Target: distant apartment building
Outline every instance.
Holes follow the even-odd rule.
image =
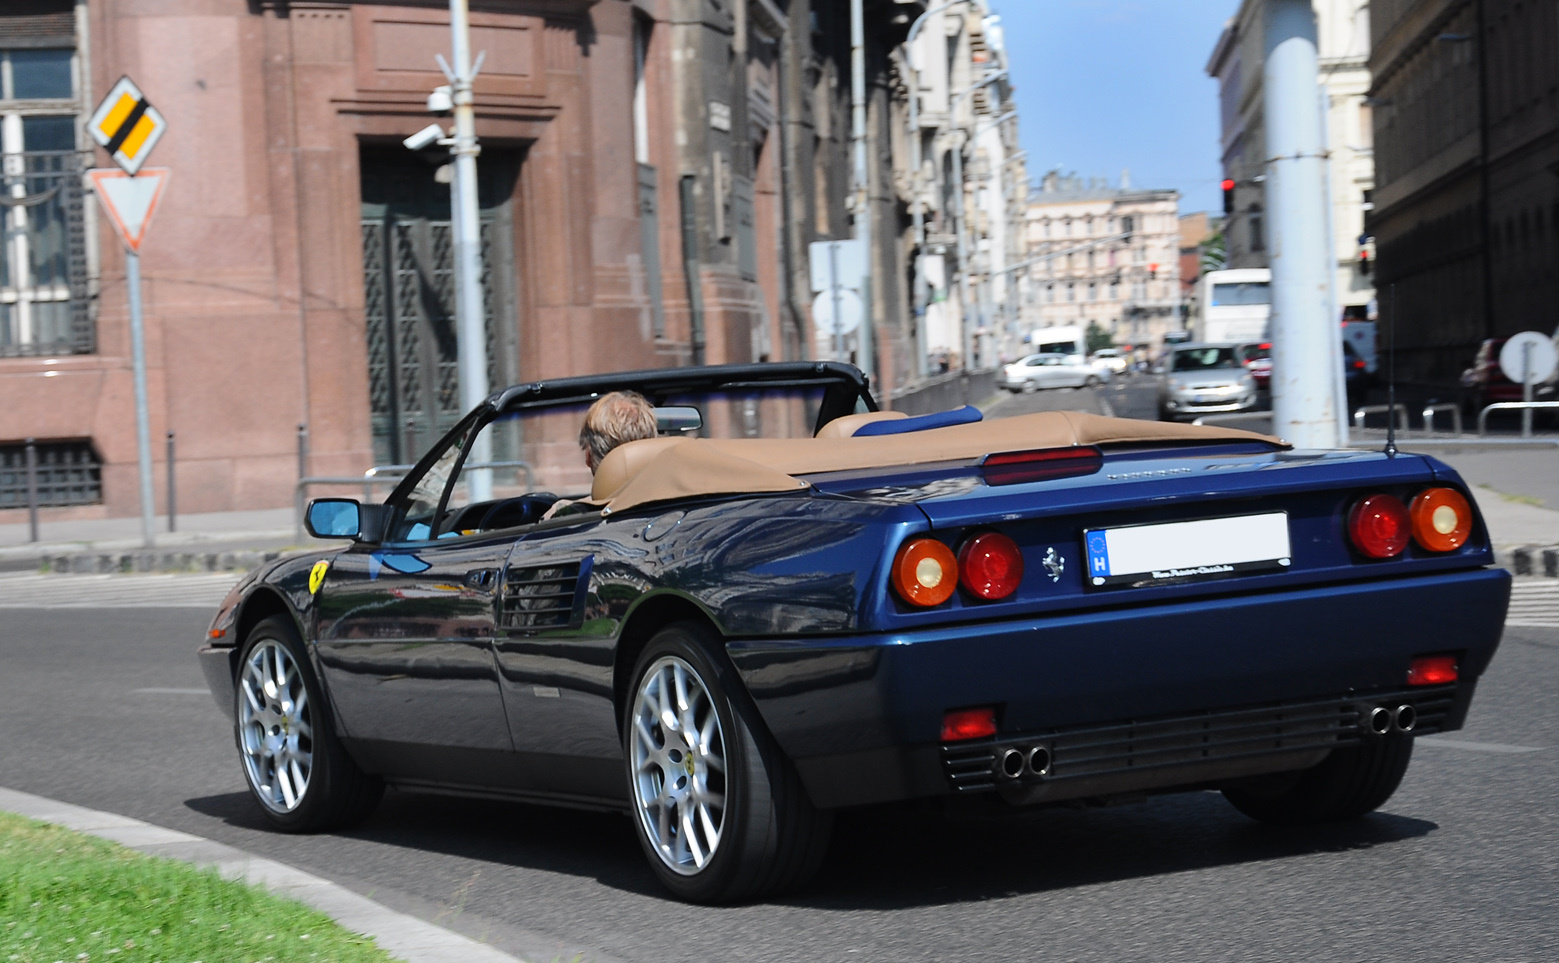
[[[1179,195],[1175,190],[1138,190],[1125,186],[1113,187],[1101,179],[1087,180],[1053,171],[1044,177],[1038,189],[1028,196],[1026,229],[1026,258],[1039,259],[1025,271],[1022,315],[1028,329],[1067,325],[1098,325],[1120,344],[1151,346],[1161,343],[1165,333],[1181,329]]]
[[[1383,312],[1388,309],[1387,285],[1397,289],[1397,367],[1405,379],[1454,386],[1460,371],[1471,363],[1479,340],[1534,329],[1552,334],[1556,323],[1553,307],[1559,296],[1559,124],[1559,22],[1552,4],[1497,0],[1376,0],[1371,13],[1374,38],[1370,59],[1378,176],[1370,225],[1377,243]]]
[[[1326,103],[1332,203],[1329,213],[1335,254],[1335,292],[1342,315],[1364,317],[1374,296],[1374,280],[1359,255],[1366,247],[1366,219],[1375,185],[1371,107],[1369,103],[1370,4],[1361,0],[1315,0],[1320,83]],[[1267,160],[1263,93],[1265,15],[1269,5],[1261,0],[1244,0],[1217,41],[1205,71],[1219,83],[1223,176],[1235,183],[1227,214],[1228,268],[1269,267],[1270,239],[1267,232],[1265,178]]]

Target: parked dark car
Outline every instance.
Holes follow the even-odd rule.
[[[1471,366],[1463,371],[1460,378],[1461,402],[1464,410],[1471,415],[1475,415],[1488,405],[1503,402],[1518,402],[1524,400],[1523,386],[1507,378],[1500,367],[1500,353],[1508,338],[1482,340]],[[1533,400],[1555,400],[1556,384],[1554,377],[1544,382],[1533,385]]]
[[[218,706],[232,719],[243,778],[268,824],[293,833],[348,826],[372,812],[385,786],[616,810],[628,814],[655,874],[681,899],[742,900],[800,885],[821,863],[835,811],[897,801],[960,798],[993,814],[1066,801],[1122,802],[1153,792],[1217,788],[1243,813],[1276,826],[1357,817],[1385,803],[1404,775],[1416,735],[1459,728],[1500,637],[1510,589],[1467,488],[1452,469],[1428,456],[1360,451],[1294,451],[1275,439],[1236,430],[1048,412],[985,422],[974,408],[917,417],[876,410],[862,374],[846,364],[798,363],[665,370],[530,383],[496,392],[428,451],[382,504],[317,498],[306,515],[315,536],[349,540],[273,561],[244,578],[216,612],[199,657]],[[541,518],[559,499],[512,466],[519,454],[548,486],[566,477],[582,407],[611,389],[640,390],[658,407],[667,434],[613,449],[556,518]]]

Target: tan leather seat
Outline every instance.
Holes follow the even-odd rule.
[[[591,500],[597,502],[607,501],[620,490],[650,461],[668,448],[689,441],[687,437],[667,436],[632,441],[620,445],[610,451],[598,466],[592,483]]]
[[[851,437],[860,428],[869,423],[907,418],[907,413],[896,411],[879,411],[846,415],[829,422],[817,433],[817,438],[836,438]]]

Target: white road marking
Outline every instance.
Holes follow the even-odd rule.
[[[1447,739],[1437,736],[1418,737],[1415,742],[1429,746],[1474,751],[1510,754],[1519,754],[1543,751],[1545,747],[1532,747],[1493,743],[1472,742]]]
[[[237,573],[91,575],[67,575],[27,573],[0,576],[0,609],[29,608],[49,609],[70,608],[109,608],[132,607],[215,609],[241,576]]]
[[[1514,627],[1549,628],[1559,628],[1559,579],[1540,577],[1522,577],[1514,580],[1506,625]]]

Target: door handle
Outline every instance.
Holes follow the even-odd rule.
[[[497,571],[493,569],[472,570],[466,574],[464,581],[467,586],[479,589],[491,589],[496,582]]]

